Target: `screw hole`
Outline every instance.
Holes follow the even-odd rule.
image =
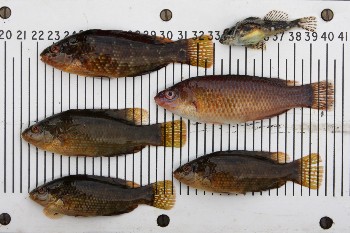
[[[8,19],[11,15],[11,9],[9,7],[5,6],[4,6],[0,8],[0,17],[3,19]]]
[[[3,225],[8,225],[11,221],[11,216],[7,213],[4,213],[0,214],[0,224]]]
[[[169,225],[170,221],[170,219],[167,215],[163,214],[161,215],[159,215],[157,219],[157,222],[158,226],[163,227],[165,227]]]
[[[334,14],[332,10],[330,9],[324,9],[321,13],[321,17],[324,21],[328,22],[332,20],[334,16]]]
[[[172,17],[172,12],[168,9],[163,9],[160,13],[160,18],[164,21],[170,21]]]
[[[334,222],[333,221],[330,217],[324,216],[326,217],[323,217],[321,218],[319,223],[321,227],[321,228],[326,229],[327,229],[331,228]]]

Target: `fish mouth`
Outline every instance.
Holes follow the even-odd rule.
[[[41,61],[42,61],[46,63],[50,60],[49,59],[50,55],[49,48],[44,49],[40,54],[40,57]]]
[[[22,139],[23,139],[28,142],[30,142],[30,138],[29,133],[30,129],[28,128],[24,130],[21,134]]]
[[[154,98],[155,103],[160,106],[163,106],[165,102],[164,99],[164,92],[161,92],[157,94]]]

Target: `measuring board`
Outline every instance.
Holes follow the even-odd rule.
[[[350,32],[348,27],[350,3],[331,1],[215,1],[192,0],[164,1],[62,0],[2,1],[0,5],[11,7],[12,16],[0,22],[0,211],[12,217],[9,225],[0,227],[0,232],[229,232],[322,232],[319,223],[321,217],[328,216],[336,222],[328,232],[344,232],[350,229],[350,191],[349,100],[349,77]],[[188,132],[187,144],[182,148],[147,147],[138,153],[116,157],[91,158],[63,156],[40,150],[22,140],[20,134],[25,128],[44,118],[69,109],[142,107],[150,112],[149,124],[181,119],[155,104],[153,97],[160,91],[188,78],[208,74],[243,74],[294,80],[302,84],[326,80],[334,82],[334,111],[323,111],[297,108],[272,119],[236,125],[217,125],[196,123],[185,119]],[[54,42],[75,32],[89,29],[109,29],[138,31],[175,40],[211,33],[215,46],[215,65],[210,69],[178,64],[171,64],[156,72],[141,76],[115,79],[83,77],[63,72],[46,65],[40,61],[40,52]],[[230,149],[285,152],[294,160],[311,153],[320,153],[325,177],[319,190],[312,190],[290,182],[280,188],[260,193],[249,193],[242,195],[215,194],[193,189],[179,183],[172,175],[172,171],[182,164],[199,156],[217,151]],[[42,212],[43,208],[29,199],[28,192],[39,185],[68,174],[91,174],[115,177],[131,180],[143,185],[166,179],[173,180],[177,197],[176,206],[170,212],[147,206],[140,206],[131,213],[118,216],[86,218],[66,216],[57,220],[48,219]],[[252,16],[262,17],[273,9],[287,12],[292,19],[308,16],[317,16],[318,25],[316,34],[300,30],[293,30],[267,39],[267,50],[263,51],[223,45],[218,42],[221,32],[239,20]],[[331,8],[335,18],[329,22],[323,21],[320,16],[324,8]],[[170,224],[162,229],[157,224],[157,217],[162,214],[169,215]],[[166,23],[159,18],[162,9],[171,9],[172,19]]]

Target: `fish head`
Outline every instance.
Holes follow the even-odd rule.
[[[187,86],[185,82],[183,82],[166,89],[158,93],[154,98],[156,104],[176,114],[190,119],[194,119],[196,115],[197,109],[195,98],[195,94],[191,88]]]
[[[196,163],[192,161],[183,165],[176,169],[173,173],[174,177],[181,182],[188,185],[193,185],[196,181],[196,171],[197,165]]]
[[[220,43],[226,45],[237,45],[238,41],[237,43],[236,31],[236,27],[234,26],[235,27],[227,28],[225,29],[219,40]]]
[[[29,193],[29,197],[34,201],[39,204],[45,207],[46,206],[57,201],[59,199],[61,191],[60,184],[56,182],[49,182],[49,183],[42,185],[36,188]]]
[[[29,127],[22,132],[22,138],[29,143],[37,147],[45,150],[49,150],[58,138],[58,133],[60,132],[57,128],[57,126],[55,120],[51,118],[48,118],[35,124]]]
[[[78,66],[81,64],[79,59],[77,59],[77,54],[80,50],[81,46],[81,42],[78,42],[77,35],[73,35],[68,37],[53,44],[42,51],[41,55],[41,60],[47,64],[52,66],[58,69],[68,71],[68,72],[73,68]]]

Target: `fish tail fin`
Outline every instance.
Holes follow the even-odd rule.
[[[308,17],[301,18],[297,20],[296,21],[299,27],[300,27],[308,31],[314,32],[316,31],[317,23],[316,17],[312,16]]]
[[[307,187],[311,189],[318,189],[320,186],[322,182],[323,176],[323,166],[320,165],[321,161],[322,163],[320,156],[316,153],[312,153],[312,154],[305,156],[300,159],[293,162],[297,167],[296,177],[293,180],[297,183],[303,186]]]
[[[334,88],[333,83],[324,81],[320,81],[322,82],[313,83],[311,84],[313,95],[312,101],[311,108],[316,109],[329,111],[333,109],[334,99]]]
[[[152,206],[161,209],[169,210],[174,206],[176,199],[175,191],[171,181],[170,180],[166,180],[164,181],[160,181],[152,184],[153,188],[153,194],[154,194]]]
[[[196,38],[187,39],[187,56],[188,60],[187,60],[189,65],[197,66],[206,68],[210,68],[213,64],[213,43],[209,36],[205,35],[200,37]]]
[[[174,147],[179,148],[185,145],[186,143],[187,133],[186,128],[186,124],[184,121],[180,120],[176,120],[170,122],[162,123],[160,129],[161,127],[161,145],[168,147]]]

